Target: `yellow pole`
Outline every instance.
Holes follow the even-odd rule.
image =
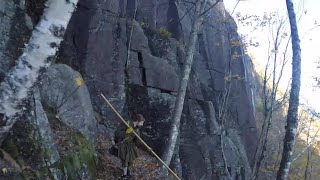
[[[138,134],[134,131],[133,130],[134,135],[142,142],[144,146],[146,146],[149,151],[166,167],[169,171],[177,180],[181,180],[175,172],[167,165],[166,164],[151,148],[151,147],[148,146]],[[130,126],[122,117],[117,111],[106,98],[101,92],[101,95],[104,100],[111,108],[117,115],[128,128],[130,128]]]

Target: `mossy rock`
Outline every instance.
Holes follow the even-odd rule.
[[[158,30],[159,35],[162,37],[166,39],[170,39],[172,35],[173,34],[166,29],[162,27]]]
[[[48,117],[51,129],[52,129],[54,143],[57,148],[60,158],[58,161],[52,164],[48,164],[46,160],[52,155],[53,150],[44,148],[41,138],[37,134],[37,128],[31,123],[27,121],[22,121],[15,124],[9,135],[4,141],[2,147],[7,152],[8,152],[21,168],[22,172],[20,175],[21,179],[65,179],[66,177],[69,179],[96,179],[96,168],[95,155],[96,155],[94,146],[89,141],[86,137],[76,130],[71,128],[51,115],[49,115],[54,113],[47,112]],[[58,178],[56,174],[60,174]],[[58,173],[52,173],[54,172],[60,172]]]
[[[13,126],[5,140],[3,142],[1,148],[6,152],[12,157],[13,161],[19,165],[22,170],[21,177],[29,177],[30,171],[32,172],[36,169],[40,168],[45,162],[42,154],[43,154],[39,141],[39,137],[37,135],[37,131],[34,125],[29,121],[28,114],[23,115],[25,116],[20,117],[19,121]]]
[[[59,169],[67,175],[69,179],[96,179],[96,171],[95,154],[96,154],[94,146],[90,143],[86,137],[76,130],[68,126],[61,121],[53,117],[48,117],[54,136],[53,138],[56,143],[57,148],[61,158],[59,162],[56,163],[51,167]]]

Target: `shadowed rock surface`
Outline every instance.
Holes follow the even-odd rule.
[[[192,13],[180,20],[190,6],[184,3],[168,0],[148,1],[120,1],[110,0],[101,7],[98,1],[80,2],[83,6],[89,8],[85,11],[93,11],[92,16],[82,23],[76,23],[82,11],[75,12],[65,39],[73,37],[74,41],[66,41],[61,50],[60,61],[74,67],[80,66],[85,72],[81,72],[87,84],[96,111],[107,118],[100,123],[112,127],[119,122],[98,95],[102,92],[124,116],[128,117],[131,112],[136,111],[142,114],[147,120],[143,133],[143,137],[160,156],[169,134],[171,113],[173,109],[181,68],[185,58],[185,44],[187,43],[191,25]],[[180,157],[183,179],[219,178],[224,176],[224,163],[220,140],[224,145],[224,151],[229,172],[233,178],[248,178],[257,140],[251,92],[249,84],[250,59],[243,53],[240,40],[236,31],[236,25],[224,9],[223,4],[219,4],[208,13],[203,27],[200,31],[190,80],[182,119],[181,134],[179,142],[180,148],[176,155]],[[222,95],[229,86],[231,81],[230,96],[225,109],[225,128],[223,132],[212,131],[209,127],[215,125],[212,129],[221,129],[221,124],[218,113]],[[238,75],[238,79],[234,78],[227,82],[224,78],[230,70],[233,76]],[[70,48],[75,55],[86,54],[83,58],[66,58],[71,56]],[[78,42],[87,42],[85,49],[78,49]],[[81,27],[84,23],[88,24],[88,30],[85,34]],[[136,21],[131,22],[135,9],[137,5]],[[130,58],[127,61],[127,50],[130,41]],[[131,41],[130,36],[133,23],[133,29]],[[210,173],[205,169],[210,168]],[[204,156],[209,156],[209,160]]]
[[[192,19],[192,12],[184,16],[191,4],[170,0],[80,0],[77,10],[73,15],[63,42],[55,62],[60,64],[51,66],[43,76],[42,80],[30,101],[25,116],[20,118],[7,139],[8,147],[12,142],[14,149],[6,148],[24,170],[22,174],[31,173],[31,177],[38,176],[60,179],[73,173],[77,179],[86,179],[105,178],[116,179],[120,174],[120,164],[115,157],[107,152],[110,147],[110,139],[116,125],[120,123],[117,117],[101,98],[100,93],[104,94],[121,114],[128,120],[134,112],[142,114],[147,120],[142,130],[142,138],[161,156],[169,135],[171,116],[179,83],[179,78],[185,57],[185,48],[188,41]],[[223,3],[220,3],[205,15],[205,22],[198,35],[193,65],[184,106],[177,149],[171,165],[185,179],[225,179],[227,172],[234,179],[250,179],[252,161],[257,142],[257,134],[255,125],[252,93],[250,82],[252,78],[250,59],[245,55],[233,21],[224,8]],[[153,158],[141,149],[141,156],[135,168],[135,178],[143,178],[143,174],[156,179],[164,178],[159,171],[159,166]],[[1,61],[1,72],[5,73],[11,61]],[[6,52],[2,49],[9,46],[9,40],[15,38],[8,36],[4,42],[6,46],[0,45],[0,52]],[[75,79],[83,77],[84,83],[78,88]],[[24,22],[25,14],[19,16],[10,14]],[[0,22],[15,24],[0,17]],[[0,32],[7,32],[10,30],[1,26]],[[31,14],[32,22],[36,22],[35,15]],[[20,28],[30,33],[27,26]],[[223,101],[226,93],[229,94],[226,102]],[[133,20],[136,5],[137,9],[135,20]],[[226,78],[230,72],[232,78]],[[21,33],[21,37],[29,37]],[[46,149],[50,149],[50,153],[46,153]],[[19,151],[23,147],[24,152]],[[14,4],[9,7],[15,8]]]

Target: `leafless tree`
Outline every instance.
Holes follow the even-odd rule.
[[[272,18],[268,18],[268,26],[272,33],[271,32],[273,40],[269,40],[268,57],[264,70],[262,86],[262,93],[261,98],[263,102],[262,106],[263,116],[261,132],[259,138],[259,143],[256,151],[254,164],[252,177],[257,180],[259,173],[259,171],[266,154],[273,117],[275,112],[279,110],[286,102],[288,94],[288,86],[284,92],[279,91],[279,85],[283,75],[284,68],[288,61],[288,47],[290,38],[287,37],[285,31],[285,19],[281,18],[276,25],[274,34],[274,22]],[[284,43],[285,39],[288,41]],[[280,49],[284,47],[284,50]]]
[[[218,4],[220,0],[218,0],[214,3],[208,3],[208,0],[197,0],[194,4],[195,8],[195,12],[188,43],[186,49],[186,59],[183,67],[179,86],[178,93],[176,100],[171,123],[171,127],[168,144],[166,146],[163,156],[164,161],[166,164],[170,164],[175,148],[177,140],[179,133],[180,121],[184,103],[187,85],[188,84],[191,68],[193,62],[193,58],[195,47],[196,42],[198,37],[198,33],[201,25],[203,21],[203,15],[207,13],[211,9]],[[206,5],[209,4],[209,7]]]
[[[292,61],[292,80],[290,96],[289,105],[287,116],[287,120],[286,131],[284,141],[282,157],[279,169],[277,175],[277,180],[283,180],[288,178],[288,176],[291,164],[291,160],[294,148],[296,136],[297,128],[297,118],[299,103],[300,86],[301,82],[300,77],[301,79],[301,54],[300,43],[297,24],[296,17],[292,0],[286,0],[287,7],[290,24],[291,33],[292,41],[292,50],[293,54]]]

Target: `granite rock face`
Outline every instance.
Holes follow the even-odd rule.
[[[47,107],[52,109],[58,118],[64,123],[73,128],[78,130],[87,137],[90,142],[94,143],[95,139],[96,122],[88,90],[86,86],[83,82],[81,75],[68,66],[61,64],[56,65],[52,65],[43,76],[41,81],[40,88],[41,99],[43,106]]]
[[[29,144],[32,151],[23,153],[29,157],[14,154],[14,159],[21,159],[33,168],[39,170],[43,167],[54,178],[59,179],[65,175],[75,174],[77,179],[94,179],[95,168],[92,164],[97,126],[106,128],[109,136],[120,122],[118,118],[102,99],[100,95],[104,94],[125,119],[129,119],[135,112],[143,115],[147,121],[142,130],[142,138],[161,156],[170,133],[170,121],[179,84],[179,79],[185,59],[185,49],[189,36],[193,18],[189,3],[171,0],[80,0],[76,11],[72,17],[56,60],[57,65],[51,66],[42,77],[41,82],[34,91],[37,98],[31,99],[30,109],[24,118],[15,125],[7,140],[7,151],[15,151],[24,146],[36,132],[38,138]],[[171,166],[185,179],[225,179],[230,176],[234,179],[250,179],[253,156],[257,143],[257,134],[254,113],[253,93],[250,85],[252,78],[250,59],[245,54],[233,20],[224,9],[223,1],[206,14],[204,24],[199,32],[194,57],[194,61],[187,90],[177,147]],[[37,22],[40,11],[27,16],[20,8],[25,6],[18,1],[0,1],[0,12],[8,16],[0,16],[0,22],[7,25],[0,27],[0,80],[21,53],[17,47],[22,47],[30,35],[33,24]],[[66,165],[67,173],[59,168],[54,168],[50,165]],[[77,88],[77,77],[85,82]],[[19,139],[20,144],[14,140],[15,148],[11,149],[13,138]],[[35,112],[43,118],[36,119],[31,112]],[[43,154],[43,149],[50,149],[50,154]],[[21,30],[21,34],[13,33],[17,28]],[[31,163],[30,157],[35,161]]]
[[[192,13],[185,15],[190,6],[188,4],[171,0],[157,0],[153,1],[145,0],[127,0],[86,1],[80,0],[81,8],[75,13],[69,27],[65,43],[61,48],[60,61],[74,68],[78,67],[86,82],[96,111],[106,117],[101,123],[113,127],[120,122],[100,98],[100,93],[104,94],[125,117],[130,117],[133,111],[143,114],[147,121],[143,131],[143,138],[161,155],[169,134],[170,120],[174,104],[176,92],[179,85],[179,78],[185,57],[185,46],[188,41],[192,19]],[[223,179],[226,175],[225,164],[230,175],[234,178],[248,178],[250,175],[253,156],[257,140],[250,83],[250,61],[243,52],[240,39],[236,31],[236,25],[225,10],[222,2],[206,14],[205,22],[199,34],[188,89],[182,120],[179,150],[175,155],[180,158],[183,179],[218,178]],[[85,12],[90,12],[87,17],[80,19]],[[228,93],[226,101],[222,98]],[[197,167],[192,166],[197,163]]]
[[[9,178],[43,179],[47,178],[54,179],[64,179],[68,178],[75,179],[96,179],[95,153],[96,133],[97,126],[88,90],[82,79],[81,75],[68,66],[61,64],[49,66],[47,72],[42,75],[42,79],[37,86],[35,86],[24,114],[13,127],[2,145],[3,150],[10,154],[16,162],[17,166],[20,171],[9,170],[11,174],[5,174],[4,178]],[[0,168],[6,168],[4,165]]]
[[[26,9],[24,6],[24,1],[20,0],[15,1],[0,1],[0,21],[1,25],[0,30],[0,82],[2,81],[5,75],[11,67],[15,65],[15,61],[22,53],[24,45],[28,40],[31,34],[32,26],[31,18],[25,13]]]

